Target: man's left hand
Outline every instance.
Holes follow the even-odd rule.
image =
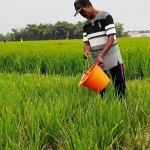
[[[96,63],[100,64],[98,65],[103,64],[103,60],[102,56],[98,56],[97,59]]]

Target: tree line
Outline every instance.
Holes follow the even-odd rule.
[[[1,41],[5,39],[5,40],[10,41],[20,41],[21,39],[25,41],[30,40],[49,40],[68,39],[81,39],[82,37],[82,30],[83,24],[84,22],[79,21],[75,24],[69,23],[65,21],[58,21],[58,22],[53,25],[54,24],[44,24],[40,23],[39,25],[35,24],[27,24],[25,28],[17,29],[14,28],[4,36],[3,34],[0,34],[0,39]],[[121,23],[117,23],[115,24],[117,33],[116,36],[119,37],[124,37],[128,36],[127,32],[124,32],[123,24]]]

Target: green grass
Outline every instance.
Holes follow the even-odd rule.
[[[108,85],[104,100],[102,100],[99,94],[91,91],[83,86],[79,87],[78,86],[82,73],[88,66],[87,62],[82,59],[83,51],[83,47],[82,40],[54,41],[22,42],[12,42],[0,43],[0,125],[0,149],[13,150],[46,150],[50,149],[57,150],[111,150],[114,148],[120,150],[146,150],[149,146],[149,129],[150,103],[149,99],[150,83],[149,73],[150,55],[150,38],[138,38],[134,39],[129,38],[125,39],[118,39],[124,62],[127,84],[128,97],[120,102],[115,93],[115,91],[111,82]]]
[[[144,134],[146,134],[145,128],[149,121],[150,110],[149,112],[150,102],[148,97],[150,88],[149,79],[132,81],[127,82],[128,88],[128,98],[121,103],[116,97],[112,87],[112,83],[109,84],[105,100],[101,100],[100,95],[90,91],[86,88],[77,86],[80,79],[80,74],[76,77],[46,76],[26,74],[27,75],[9,74],[0,74],[0,81],[1,86],[0,91],[0,101],[1,105],[0,114],[0,125],[1,123],[0,131],[1,135],[0,144],[0,149],[31,149],[35,150],[42,149],[47,149],[51,147],[54,149],[74,150],[79,149],[110,149],[115,144],[118,148],[124,146],[135,147],[138,142],[144,147],[146,146]]]
[[[49,41],[27,42],[14,42],[0,43],[0,72],[11,73],[15,72],[21,74],[27,73],[46,74],[50,75],[54,74],[69,75],[76,75],[82,72],[85,68],[85,62],[82,57],[83,55],[83,44],[82,40],[61,40],[57,41]],[[149,77],[150,73],[150,52],[149,54],[150,48],[150,38],[134,38],[136,39],[128,38],[123,39],[118,39],[118,41],[121,51],[124,63],[126,76],[127,80],[137,79],[145,77]]]

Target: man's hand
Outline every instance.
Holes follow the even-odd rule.
[[[103,64],[103,59],[100,55],[99,57],[98,55],[96,63],[98,63],[98,65]]]
[[[84,59],[88,59],[90,56],[91,47],[89,41],[85,41],[87,42],[84,42],[84,52],[85,50],[83,57]]]
[[[84,59],[88,59],[90,56],[90,52],[85,52],[83,56]]]

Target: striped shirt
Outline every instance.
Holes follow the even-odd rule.
[[[83,26],[83,41],[89,41],[91,47],[92,57],[93,63],[95,63],[96,59],[103,49],[108,39],[108,35],[113,34],[114,34],[114,42],[109,50],[105,55],[103,59],[103,64],[100,65],[103,70],[108,70],[114,67],[115,66],[117,66],[118,62],[121,63],[123,63],[119,47],[118,46],[116,38],[116,31],[113,19],[111,15],[108,12],[104,11],[100,11],[97,15],[93,20],[86,20]]]

